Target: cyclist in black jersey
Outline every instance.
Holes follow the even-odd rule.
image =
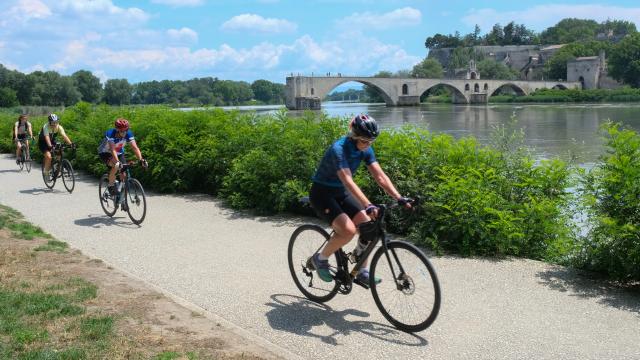
[[[19,163],[21,154],[21,140],[26,144],[28,151],[29,147],[29,139],[33,139],[32,128],[32,124],[28,121],[28,117],[25,113],[19,116],[17,123],[16,121],[13,131],[14,139],[13,139],[16,144],[16,163]],[[29,154],[29,152],[26,153]]]

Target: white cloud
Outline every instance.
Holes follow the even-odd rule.
[[[541,31],[548,27],[552,26],[570,14],[571,18],[591,19],[601,22],[609,19],[628,20],[640,25],[640,7],[630,8],[626,8],[618,6],[602,5],[595,4],[589,5],[550,4],[534,6],[520,11],[500,11],[490,8],[476,9],[472,9],[462,18],[462,22],[471,28],[477,23],[484,31],[490,30],[494,24],[499,23],[503,26],[512,21],[520,24],[524,24],[528,27],[537,31]]]
[[[113,4],[112,0],[94,0],[90,1],[82,0],[58,0],[56,1],[52,1],[52,8],[61,12],[67,12],[85,17],[94,15],[99,16],[115,16],[112,20],[115,25],[122,22],[133,21],[143,22],[149,19],[149,15],[142,10],[134,7],[128,8],[119,7]]]
[[[204,0],[152,0],[152,4],[153,3],[168,5],[175,6],[175,7],[188,6],[198,6],[204,4]]]
[[[381,29],[395,28],[402,26],[412,26],[420,24],[422,15],[419,9],[409,7],[405,7],[381,14],[368,12],[360,13],[355,13],[347,17],[337,21],[338,26],[366,30],[370,28]]]
[[[178,41],[183,41],[196,42],[198,39],[198,34],[193,30],[189,28],[184,27],[180,29],[170,29],[166,32],[170,39]]]
[[[16,5],[10,8],[4,16],[0,24],[3,26],[10,25],[15,21],[25,22],[31,19],[42,19],[52,16],[52,11],[46,4],[39,0],[19,0]]]
[[[264,18],[259,15],[247,13],[235,16],[221,25],[222,30],[241,31],[257,31],[263,33],[277,33],[294,32],[297,28],[296,24],[283,19],[269,18]]]

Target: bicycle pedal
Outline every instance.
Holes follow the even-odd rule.
[[[354,283],[359,285],[368,290],[370,289],[370,288],[369,284],[363,282],[358,278],[356,277],[353,281]]]

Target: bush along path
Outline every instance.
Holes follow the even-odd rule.
[[[603,199],[596,199],[588,192],[569,193],[567,188],[578,185],[581,174],[575,167],[559,159],[535,161],[523,145],[524,135],[513,118],[512,123],[495,128],[489,145],[483,146],[473,137],[458,138],[409,127],[384,131],[373,146],[381,164],[403,194],[422,197],[424,205],[420,211],[391,220],[391,230],[407,229],[409,237],[418,244],[439,251],[450,251],[464,255],[502,256],[511,255],[595,269],[612,275],[619,279],[639,280],[638,273],[632,271],[638,255],[621,258],[606,266],[594,258],[607,252],[586,250],[595,243],[607,243],[600,237],[602,226],[584,238],[578,236],[571,209],[584,208],[598,218]],[[200,192],[218,196],[235,209],[249,209],[261,214],[284,212],[303,212],[297,200],[307,193],[314,170],[325,149],[347,131],[347,121],[309,112],[300,118],[287,117],[286,112],[265,116],[228,112],[218,109],[183,112],[160,106],[144,107],[107,107],[80,103],[62,113],[62,124],[73,139],[80,144],[74,165],[98,177],[105,170],[97,158],[96,147],[104,132],[117,116],[128,118],[145,157],[151,165],[149,171],[134,174],[147,188],[162,192]],[[355,178],[373,200],[382,202],[385,197],[364,170]],[[638,229],[631,226],[626,247],[638,248]],[[590,177],[591,188],[598,188],[607,176]],[[600,197],[614,196],[612,187],[597,190]],[[624,151],[614,141],[608,144],[614,152]],[[4,138],[0,145],[5,152],[11,150],[10,145]],[[34,127],[39,128],[45,118],[34,118]],[[0,132],[9,131],[4,118]],[[625,201],[632,209],[639,205]],[[630,131],[628,137],[638,136]]]

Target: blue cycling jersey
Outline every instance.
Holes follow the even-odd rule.
[[[349,168],[353,176],[361,163],[364,159],[366,165],[370,165],[377,161],[375,157],[373,149],[369,147],[363,151],[358,150],[356,144],[355,140],[349,138],[346,136],[339,139],[330,146],[325,153],[312,180],[317,183],[332,187],[344,187],[337,174],[338,170]]]
[[[100,144],[98,148],[98,153],[111,153],[110,143],[114,144],[116,152],[119,155],[124,153],[124,145],[135,140],[133,134],[131,130],[127,130],[125,136],[121,138],[116,136],[118,131],[114,128],[105,131],[105,136]]]

